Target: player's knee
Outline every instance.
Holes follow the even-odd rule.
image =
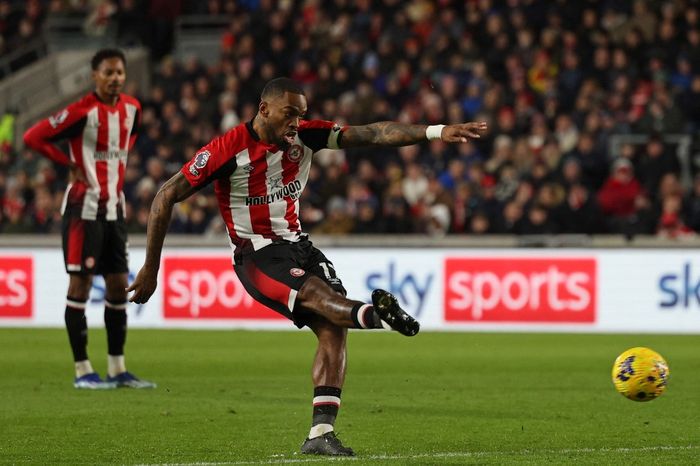
[[[122,286],[118,286],[108,287],[107,286],[106,295],[109,300],[113,302],[124,302],[127,300],[126,285]]]
[[[352,325],[350,315],[353,303],[342,295],[338,293],[318,277],[311,277],[306,281],[297,294],[297,304],[298,304],[313,313],[323,317],[331,324],[338,327],[347,327]]]
[[[68,295],[74,299],[86,300],[88,299],[92,283],[92,275],[85,275],[71,274],[70,277],[68,289]]]
[[[337,351],[345,346],[347,337],[347,328],[337,325],[330,321],[324,319],[323,321],[319,320],[316,324],[312,326],[312,329],[317,336],[321,349],[328,349],[333,352]]]
[[[128,285],[128,281],[126,275],[122,276],[120,273],[119,275],[108,275],[105,280],[106,284],[106,295],[110,301],[115,302],[121,302],[126,301],[127,297],[126,288]]]

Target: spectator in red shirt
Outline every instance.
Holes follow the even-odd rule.
[[[630,235],[653,232],[653,224],[649,226],[650,203],[640,183],[635,177],[632,164],[627,158],[618,158],[613,164],[612,172],[598,193],[598,200],[602,213],[606,216],[605,220],[611,233],[619,233]]]
[[[604,214],[616,217],[627,217],[632,215],[636,212],[635,201],[638,196],[643,192],[640,184],[634,175],[632,164],[627,158],[620,158],[614,162],[611,174],[606,181],[598,194],[598,200]]]

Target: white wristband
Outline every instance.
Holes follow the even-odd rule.
[[[446,125],[431,125],[426,128],[426,136],[428,140],[441,139],[441,135],[442,131],[445,126]]]

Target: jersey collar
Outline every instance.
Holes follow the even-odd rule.
[[[260,138],[256,131],[254,130],[253,125],[253,120],[251,120],[247,122],[246,121],[245,125],[252,138],[256,141],[260,141]]]
[[[265,146],[269,147],[269,152],[277,152],[280,148],[274,144],[270,144],[262,141],[260,137],[253,127],[253,120],[251,120],[247,122],[246,121],[245,126],[249,133],[252,138],[257,142]]]
[[[99,96],[96,91],[92,91],[92,93],[95,99],[99,102],[105,105],[112,105],[103,101]],[[121,96],[122,94],[120,93],[114,105],[116,107],[119,103],[121,100]]]

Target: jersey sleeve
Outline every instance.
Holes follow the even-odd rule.
[[[57,113],[37,123],[26,131],[23,137],[25,144],[48,158],[56,162],[67,166],[70,162],[70,157],[57,147],[54,142],[64,139],[70,139],[80,135],[86,123],[86,114],[78,102],[71,105]]]
[[[134,121],[131,132],[129,136],[129,144],[128,148],[130,151],[133,147],[139,134],[140,127],[141,121],[142,109],[140,104],[141,103],[134,99],[134,102],[136,106],[136,113],[134,119]]]
[[[301,120],[299,127],[299,136],[303,143],[315,152],[325,148],[332,149],[339,149],[341,139],[346,127],[342,127],[332,121],[320,120]]]
[[[239,151],[234,147],[238,139],[237,132],[234,130],[214,139],[210,143],[203,147],[195,154],[193,158],[182,167],[181,172],[192,186],[198,188],[202,188],[216,179],[229,175],[236,169],[236,163],[235,154]]]

